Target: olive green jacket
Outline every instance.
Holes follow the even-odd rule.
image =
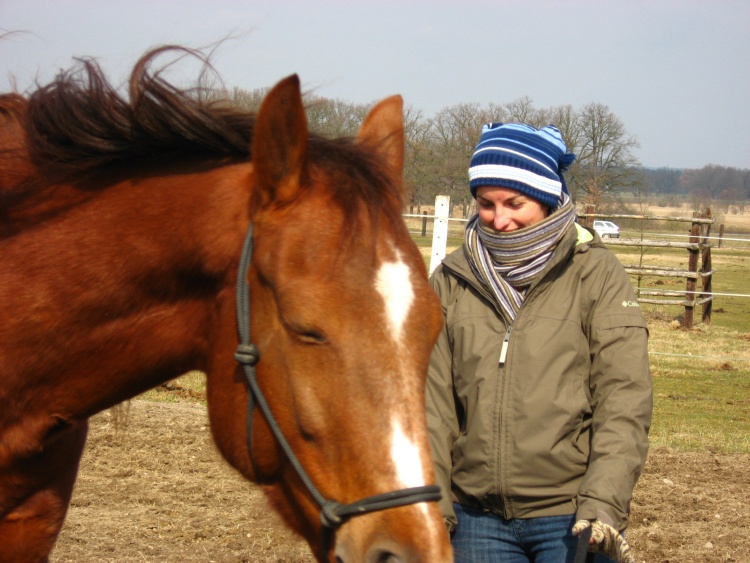
[[[438,482],[444,493],[441,508],[450,530],[456,523],[451,501],[490,511],[507,519],[576,514],[578,519],[599,519],[623,531],[626,527],[633,489],[645,463],[652,410],[652,388],[647,349],[648,329],[627,274],[612,252],[606,249],[597,235],[571,224],[545,270],[530,287],[513,325],[507,328],[493,300],[472,273],[463,247],[447,256],[431,277],[431,283],[441,300],[446,323],[431,356],[427,388],[427,414]]]

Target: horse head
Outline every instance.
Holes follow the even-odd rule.
[[[404,490],[422,491],[434,482],[424,411],[424,385],[430,352],[442,323],[441,309],[427,281],[424,262],[401,219],[404,136],[401,97],[393,96],[376,105],[364,121],[354,143],[319,143],[308,131],[298,80],[294,75],[281,82],[268,95],[259,112],[253,137],[251,214],[253,253],[247,276],[252,339],[258,351],[257,382],[275,422],[256,407],[247,430],[236,426],[237,413],[211,413],[214,433],[226,457],[247,476],[263,484],[272,503],[292,528],[306,538],[320,561],[450,561],[449,540],[436,503],[418,501],[343,519],[331,527],[320,499],[330,500],[337,506],[355,504],[362,499]],[[301,478],[283,447],[288,447],[306,475]],[[245,410],[249,398],[246,392],[231,408]],[[209,377],[209,402],[223,393],[212,392]],[[233,419],[234,432],[221,428]],[[277,423],[282,441],[270,429]],[[235,371],[234,386],[244,378]]]

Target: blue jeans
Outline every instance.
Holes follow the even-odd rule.
[[[454,503],[454,509],[458,520],[458,524],[451,538],[456,563],[572,563],[575,556],[578,540],[570,531],[576,521],[574,515],[505,520],[501,517],[491,513]],[[593,561],[603,563],[611,561],[598,554]]]

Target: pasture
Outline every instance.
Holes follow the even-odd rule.
[[[308,562],[314,561],[303,541],[289,534],[268,506],[259,486],[247,482],[222,462],[211,441],[205,404],[205,382],[201,373],[192,372],[113,411],[106,411],[92,418],[92,426],[67,521],[52,556],[52,561],[155,562],[187,561]],[[651,436],[652,446],[644,473],[636,487],[628,536],[639,562],[750,562],[750,424],[750,298],[716,296],[711,325],[698,322],[690,331],[680,327],[681,306],[644,305],[650,329],[651,364],[655,388],[655,413]],[[729,248],[713,249],[714,293],[750,294],[750,248]],[[646,258],[657,263],[678,265],[687,261],[687,250],[649,251]],[[750,215],[735,216],[734,232],[750,234]],[[624,263],[634,260],[633,251],[613,248]],[[428,258],[429,242],[416,238]],[[684,279],[667,281],[684,290]],[[459,237],[451,237],[449,244],[460,244]],[[643,280],[648,286],[658,280]]]
[[[202,376],[193,374],[175,382],[171,390],[160,388],[117,412],[108,411],[91,418],[92,428],[67,519],[51,560],[58,563],[104,562],[111,563],[233,562],[308,563],[314,561],[306,544],[286,530],[268,506],[260,488],[242,479],[221,460],[213,445],[208,432],[206,410],[195,392]],[[746,533],[750,522],[750,454],[690,451],[659,445],[653,448],[635,492],[629,536],[639,562],[745,562],[750,560],[750,542]]]

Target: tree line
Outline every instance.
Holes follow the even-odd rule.
[[[431,118],[407,103],[404,110],[406,155],[404,176],[411,207],[432,204],[436,195],[449,195],[454,205],[469,206],[473,201],[468,190],[468,164],[484,124],[492,122],[524,123],[537,127],[553,124],[559,128],[568,148],[578,156],[566,175],[567,185],[576,202],[597,204],[619,194],[628,193],[660,197],[672,196],[689,197],[697,209],[719,202],[725,205],[738,205],[744,211],[745,202],[750,198],[750,171],[711,165],[698,169],[648,169],[643,167],[633,154],[640,144],[626,129],[623,121],[604,104],[592,102],[577,110],[569,104],[538,109],[527,96],[505,104],[488,104],[466,103],[445,107]],[[327,137],[349,137],[354,135],[373,104],[356,104],[341,100],[321,97],[308,93],[305,97],[306,110],[311,130]],[[235,88],[220,93],[232,103],[250,111],[257,111],[268,90],[264,88],[251,91]]]
[[[648,194],[666,202],[674,198],[687,199],[696,210],[708,207],[718,207],[726,212],[733,207],[742,214],[750,202],[750,170],[714,165],[708,165],[698,169],[672,169],[668,168],[650,169],[642,169],[642,174],[648,187]]]

